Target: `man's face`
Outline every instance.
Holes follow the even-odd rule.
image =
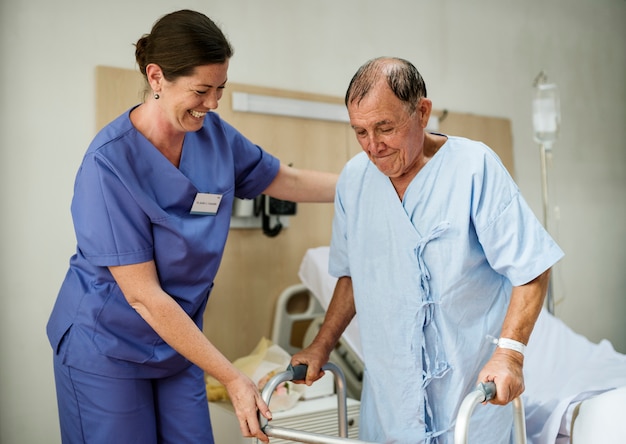
[[[393,179],[413,175],[423,166],[424,127],[422,123],[423,112],[422,107],[418,106],[415,112],[409,114],[405,105],[393,93],[384,81],[379,81],[365,97],[358,103],[354,102],[348,105],[348,111],[350,118],[350,123],[354,130],[359,143],[370,159],[382,173]]]

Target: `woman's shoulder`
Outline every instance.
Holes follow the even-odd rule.
[[[130,112],[137,106],[134,106],[123,113],[116,118],[101,129],[98,132],[92,141],[88,149],[87,154],[94,153],[115,142],[136,131],[130,119]]]

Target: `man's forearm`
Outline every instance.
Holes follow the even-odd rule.
[[[350,277],[341,277],[338,280],[322,326],[314,342],[326,349],[330,353],[356,313],[352,287],[352,282]]]
[[[501,337],[511,339],[527,344],[544,302],[549,280],[550,272],[550,268],[536,278],[528,283],[520,286],[513,287],[511,295],[511,299],[502,327]]]

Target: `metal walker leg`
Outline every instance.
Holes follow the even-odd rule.
[[[468,440],[469,422],[474,409],[477,405],[493,398],[496,393],[496,386],[492,381],[487,383],[480,383],[473,392],[469,393],[464,399],[459,410],[455,427],[454,444],[467,444]],[[526,444],[526,438],[525,415],[522,400],[518,397],[512,401],[514,411],[515,441],[518,444]]]

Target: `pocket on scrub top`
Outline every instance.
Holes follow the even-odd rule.
[[[60,336],[59,338],[53,341],[53,349],[55,354],[57,355],[61,355],[62,353],[63,347],[68,339],[72,325],[71,323]]]
[[[113,286],[107,296],[105,301],[96,317],[93,335],[93,341],[100,353],[110,358],[137,363],[146,363],[154,357],[156,347],[164,342],[144,319],[130,306],[117,286]]]

